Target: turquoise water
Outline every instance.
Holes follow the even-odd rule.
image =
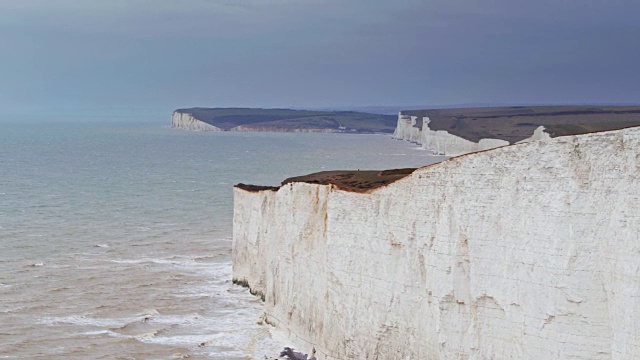
[[[231,263],[232,185],[241,182],[275,186],[286,177],[330,169],[377,169],[422,166],[438,160],[412,145],[383,135],[261,133],[200,133],[171,129],[160,122],[130,121],[70,122],[0,122],[0,339],[0,358],[69,359],[155,358],[226,359],[258,358],[284,345],[273,339],[270,327],[255,324],[263,309],[260,301],[230,283]]]

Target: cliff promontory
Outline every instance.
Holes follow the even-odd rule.
[[[234,192],[233,278],[264,298],[266,322],[284,330],[294,340],[318,351],[318,359],[639,359],[640,353],[640,127],[619,130],[551,138],[461,156],[417,170],[402,170],[385,182],[357,190],[349,187],[341,173],[322,173],[291,181],[279,187],[235,187]],[[370,184],[385,173],[362,174],[354,184]]]
[[[205,122],[201,121],[194,117],[191,113],[187,112],[180,112],[176,111],[172,113],[171,126],[173,128],[179,128],[192,130],[197,131],[224,131],[220,128]]]
[[[515,143],[532,141],[552,137],[581,134],[640,126],[640,106],[517,106],[515,107],[496,107],[420,110],[403,111],[399,113],[394,138],[405,140],[420,144],[424,148],[432,151],[436,154],[454,156],[490,149]]]
[[[383,115],[349,111],[315,111],[284,109],[230,108],[190,108],[175,110],[172,115],[172,127],[201,131],[231,131],[250,132],[257,131],[280,132],[337,132],[360,133],[393,133],[396,123],[396,116]]]

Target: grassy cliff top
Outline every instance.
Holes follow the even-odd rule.
[[[430,120],[428,127],[432,130],[445,130],[454,135],[476,142],[483,138],[503,139],[513,143],[530,137],[537,126],[545,126],[546,130],[552,137],[596,132],[640,126],[640,106],[517,106],[513,107],[495,107],[419,110],[402,111],[401,114],[422,117],[428,116]],[[418,121],[416,125],[422,128],[422,121]]]
[[[282,182],[282,186],[290,183],[299,182],[314,184],[328,185],[331,184],[348,191],[362,192],[390,184],[412,173],[417,168],[402,168],[404,169],[382,170],[384,171],[374,170],[347,170],[325,171],[302,176],[288,178]],[[249,191],[258,191],[269,190],[276,191],[280,188],[278,187],[249,185],[245,184],[237,184],[236,187]]]
[[[240,126],[260,128],[268,128],[288,130],[297,129],[324,129],[339,130],[342,126],[348,131],[353,129],[357,132],[381,132],[390,133],[394,131],[397,123],[397,115],[385,115],[348,111],[317,111],[282,109],[236,108],[187,108],[185,109],[177,109],[176,112],[190,114],[197,119],[225,130]]]

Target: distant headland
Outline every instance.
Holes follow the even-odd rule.
[[[348,111],[316,111],[285,109],[237,108],[187,108],[175,110],[172,115],[172,127],[200,131],[228,131],[251,132],[257,131],[278,132],[325,132],[348,133],[393,133],[397,124],[397,116]]]

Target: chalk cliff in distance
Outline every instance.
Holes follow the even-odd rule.
[[[538,140],[544,138],[588,133],[626,128],[640,125],[640,106],[519,106],[517,107],[506,107],[442,109],[403,111],[399,113],[396,128],[393,135],[394,138],[416,143],[436,154],[454,156],[491,149],[511,144]]]
[[[348,133],[392,133],[395,127],[396,120],[394,116],[350,111],[317,111],[286,109],[237,108],[187,108],[174,111],[172,117],[172,127],[191,130],[206,131],[277,132],[325,132]]]
[[[621,130],[545,139],[462,156],[416,170],[395,182],[371,190],[346,191],[333,184],[288,183],[279,188],[235,187],[234,192],[233,277],[236,282],[248,285],[254,293],[264,296],[267,322],[287,332],[291,338],[318,349],[318,359],[630,359],[640,357],[640,127]]]
[[[435,154],[439,155],[454,156],[491,149],[511,144],[508,141],[499,139],[483,138],[476,142],[451,134],[445,130],[440,130],[434,131],[429,128],[430,118],[426,116],[419,120],[417,116],[411,116],[399,114],[397,127],[393,135],[394,139],[406,140],[420,145],[424,148],[430,150]]]
[[[197,131],[222,131],[222,129],[212,125],[204,122],[197,119],[190,113],[184,113],[176,111],[172,113],[171,126],[173,128],[179,128]]]

